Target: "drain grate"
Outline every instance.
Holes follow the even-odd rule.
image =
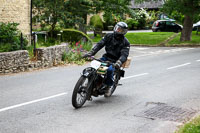
[[[138,117],[148,118],[153,120],[157,118],[160,119],[170,121],[180,122],[184,122],[184,121],[188,120],[195,115],[196,111],[192,110],[184,109],[176,107],[171,106],[164,104],[159,104],[143,112],[138,114],[139,115],[134,115]]]

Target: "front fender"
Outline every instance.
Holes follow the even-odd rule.
[[[88,95],[87,99],[89,100],[91,96],[93,87],[91,86],[93,86],[94,78],[96,71],[97,70],[91,67],[87,67],[89,68],[85,68],[82,73],[82,77],[83,76],[89,79],[90,81],[88,84],[88,89],[87,87],[88,91]]]
[[[89,77],[95,73],[96,71],[94,68],[90,67],[86,68],[85,68],[82,73],[83,76],[85,77]]]

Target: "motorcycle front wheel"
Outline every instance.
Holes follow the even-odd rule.
[[[82,76],[81,76],[75,86],[74,91],[73,89],[72,99],[72,103],[73,107],[78,108],[82,107],[83,105],[86,101],[88,96],[88,92],[89,78]]]

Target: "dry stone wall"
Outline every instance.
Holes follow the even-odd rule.
[[[65,51],[68,52],[68,45],[66,44],[61,44],[63,45],[51,46],[53,47],[42,48],[36,49],[36,54],[37,59],[34,61],[30,61],[29,55],[28,51],[24,50],[16,51],[12,52],[8,52],[0,53],[0,74],[2,74],[15,73],[28,71],[36,69],[52,67],[62,63],[62,56]]]
[[[40,48],[36,49],[37,61],[39,61],[39,64],[37,64],[41,67],[50,67],[60,64],[62,61],[62,56],[65,51],[67,52],[68,50],[68,46],[66,44],[62,44],[62,45],[48,47],[46,48]]]
[[[19,50],[21,51],[9,52],[0,53],[0,73],[15,73],[28,70],[29,60],[28,51],[24,50]]]

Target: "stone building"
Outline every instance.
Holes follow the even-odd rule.
[[[31,31],[30,24],[30,18],[31,4],[31,0],[0,0],[0,22],[12,22],[19,23],[18,29],[22,31],[22,33],[28,37],[30,37],[30,29]]]
[[[149,9],[157,9],[162,7],[165,2],[165,0],[160,0],[156,1],[150,0],[148,2],[136,3],[135,4],[135,0],[132,0],[131,3],[131,8],[134,9],[142,8]]]

